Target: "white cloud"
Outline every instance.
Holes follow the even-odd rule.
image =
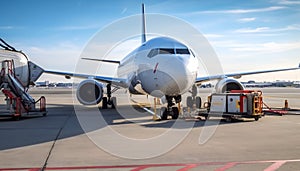
[[[248,44],[241,44],[243,43],[227,45],[228,46],[232,46],[229,48],[233,51],[249,52],[262,53],[271,53],[271,54],[279,52],[283,52],[291,50],[299,50],[300,48],[300,42],[279,43],[276,42],[270,42],[266,43]]]
[[[86,30],[95,29],[99,29],[99,26],[95,25],[80,25],[76,26],[63,26],[54,28],[54,30],[63,31],[67,31],[72,30],[70,31],[75,30]]]
[[[243,18],[237,20],[242,23],[255,21],[257,19],[253,17],[251,18]]]
[[[300,5],[300,1],[298,0],[281,0],[277,3],[281,4],[286,5]]]
[[[124,8],[121,13],[122,14],[124,14],[127,10],[127,8]]]
[[[233,32],[240,33],[259,33],[268,31],[271,29],[268,27],[259,27],[254,29],[248,28],[244,28],[236,30]]]
[[[204,34],[202,35],[206,38],[218,38],[225,37],[223,35],[219,34]]]
[[[265,32],[263,33],[270,32],[278,32],[287,31],[291,31],[295,30],[296,31],[300,31],[300,25],[294,24],[296,25],[291,25],[284,27],[280,28],[276,28],[272,29],[268,27],[264,27],[252,28],[244,28],[236,30],[233,32],[240,33],[260,33]]]
[[[272,41],[263,43],[244,43],[239,41],[227,40],[220,40],[218,41],[211,41],[210,43],[215,47],[219,49],[220,49],[221,47],[222,51],[227,50],[229,50],[233,52],[247,52],[247,54],[251,52],[252,54],[252,52],[256,54],[273,54],[279,52],[284,52],[292,50],[296,50],[300,51],[300,41],[286,42],[276,42]]]
[[[40,47],[34,46],[28,47],[24,47],[22,48],[27,50],[25,52],[32,61],[46,69],[66,70],[67,71],[73,70],[79,56],[81,52],[81,48],[76,46],[69,43],[65,44],[64,43],[60,43],[57,47],[53,47],[49,48],[45,47]]]
[[[272,7],[260,8],[246,9],[242,9],[226,10],[220,10],[204,11],[200,11],[193,14],[201,13],[214,14],[214,13],[219,14],[219,13],[232,14],[238,14],[251,13],[266,12],[279,10],[287,8],[288,7],[282,6],[270,6]]]
[[[13,29],[15,28],[12,26],[0,26],[1,31],[2,30],[6,30]]]

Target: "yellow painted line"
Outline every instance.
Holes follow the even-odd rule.
[[[140,104],[139,102],[135,101],[135,100],[131,99],[132,102],[139,106],[138,106],[149,113],[153,115],[155,115],[155,113],[151,110],[143,106],[143,105],[140,105],[143,104],[143,103]],[[144,103],[145,104],[145,103]]]

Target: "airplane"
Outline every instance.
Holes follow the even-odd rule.
[[[67,72],[46,70],[43,72],[51,74],[63,75],[67,78],[75,77],[86,78],[78,86],[76,93],[77,98],[80,103],[84,105],[98,105],[102,100],[102,108],[105,109],[109,106],[114,109],[117,105],[116,97],[112,97],[112,92],[111,87],[114,86],[128,89],[131,94],[136,94],[149,95],[157,98],[164,99],[167,103],[167,107],[161,107],[160,118],[165,121],[171,115],[173,119],[177,119],[179,115],[179,108],[174,106],[181,103],[183,94],[191,90],[192,96],[187,96],[187,106],[191,107],[195,104],[197,108],[201,108],[201,99],[197,94],[197,86],[206,81],[215,80],[219,81],[215,86],[216,92],[226,92],[232,90],[243,90],[244,86],[240,82],[232,78],[239,78],[244,75],[258,74],[265,73],[300,69],[300,65],[294,68],[290,68],[249,72],[245,72],[201,77],[196,75],[199,68],[199,62],[192,49],[183,43],[172,38],[166,37],[157,37],[147,40],[146,33],[145,8],[142,3],[142,24],[141,45],[126,56],[120,61],[102,59],[82,58],[80,59],[111,63],[118,65],[117,70],[117,77],[96,76]],[[107,96],[103,97],[103,83],[106,84]]]

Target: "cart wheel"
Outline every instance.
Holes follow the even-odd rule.
[[[226,122],[232,122],[232,118],[231,117],[227,117],[225,118]]]
[[[210,117],[209,116],[205,116],[205,119],[206,121],[209,120]]]

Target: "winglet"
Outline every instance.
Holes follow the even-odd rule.
[[[143,3],[142,6],[142,36],[141,34],[142,38],[141,39],[142,43],[146,42],[146,30],[145,15],[145,7]]]

